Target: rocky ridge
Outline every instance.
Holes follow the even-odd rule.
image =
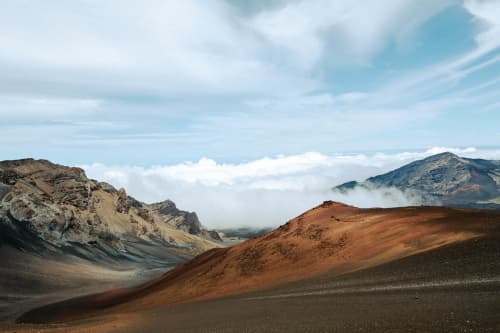
[[[477,159],[463,158],[449,152],[445,152],[408,164],[390,172],[370,178],[363,182],[350,181],[334,188],[335,191],[346,192],[358,187],[370,189],[377,188],[396,188],[411,197],[418,198],[421,203],[427,205],[439,205],[459,207],[480,208],[500,209],[500,161]]]
[[[180,229],[169,223],[149,206],[136,200],[128,195],[124,189],[117,190],[109,184],[87,178],[83,169],[58,165],[45,160],[23,159],[0,162],[0,245],[7,244],[24,251],[31,251],[39,253],[68,253],[91,260],[142,260],[146,257],[160,258],[171,257],[188,257],[217,246],[217,244]],[[176,218],[179,222],[188,216],[180,215]]]
[[[222,240],[218,232],[214,230],[206,230],[201,224],[196,213],[180,210],[176,206],[174,202],[170,200],[166,200],[158,203],[149,204],[148,207],[158,214],[158,215],[163,222],[173,226],[190,234],[196,235],[209,240],[220,241]]]

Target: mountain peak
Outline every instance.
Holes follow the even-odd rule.
[[[442,152],[428,157],[422,160],[423,161],[442,160],[448,160],[452,159],[461,160],[463,159],[459,156],[453,153],[449,152]]]
[[[438,157],[456,157],[458,158],[459,156],[455,154],[448,151],[440,153],[430,156],[433,157],[431,156]]]
[[[443,152],[408,164],[384,174],[369,178],[363,183],[349,182],[335,188],[340,191],[348,191],[359,186],[364,186],[370,188],[377,188],[388,187],[398,189],[414,198],[418,198],[419,203],[429,205],[447,205],[463,207],[488,207],[499,208],[495,203],[500,196],[500,179],[498,175],[500,171],[500,163],[496,161],[463,158],[450,152]]]
[[[326,208],[330,207],[335,208],[356,208],[356,207],[346,204],[342,202],[336,201],[329,200],[325,201],[316,207],[317,208]]]

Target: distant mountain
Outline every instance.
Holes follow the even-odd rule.
[[[221,233],[226,237],[244,239],[248,239],[260,236],[273,230],[269,227],[261,228],[239,227],[241,228],[228,228],[217,230]]]
[[[148,205],[148,207],[158,214],[160,218],[164,223],[168,223],[176,228],[197,236],[211,240],[218,241],[222,241],[217,231],[205,229],[201,224],[196,213],[194,212],[189,212],[178,209],[173,201],[168,200]]]
[[[45,160],[22,159],[18,160],[0,162],[0,245],[6,244],[26,252],[69,254],[93,261],[116,261],[125,260],[140,261],[157,259],[163,262],[169,257],[175,262],[183,261],[179,257],[185,258],[202,252],[217,245],[212,242],[180,229],[174,225],[164,222],[166,215],[160,215],[148,205],[138,201],[128,195],[124,189],[116,190],[112,185],[87,178],[83,169],[58,165]],[[189,220],[191,215],[181,211],[175,210],[176,218],[181,224]]]
[[[500,161],[477,159],[463,158],[449,152],[445,152],[411,163],[385,174],[369,178],[363,182],[350,181],[334,188],[334,190],[344,192],[360,187],[369,189],[376,188],[396,188],[411,196],[418,197],[423,205],[439,205],[461,207],[500,209]]]

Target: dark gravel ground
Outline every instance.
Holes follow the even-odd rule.
[[[338,276],[333,272],[315,278],[287,284],[279,287],[226,298],[162,308],[130,314],[130,319],[126,326],[116,327],[115,332],[424,332],[500,332],[500,236],[492,235],[491,237],[471,240],[398,260],[376,267]],[[12,332],[21,328],[51,332],[50,326],[42,325],[16,326],[5,326],[4,330]],[[69,323],[58,326],[58,332],[71,331],[74,324]],[[102,320],[97,318],[85,320],[89,322]]]
[[[289,284],[281,287],[223,299],[174,306],[145,312],[137,327],[130,327],[130,332],[315,332],[500,332],[500,237],[492,237],[485,239],[476,239],[399,260],[373,268],[332,278],[329,274],[313,279]]]

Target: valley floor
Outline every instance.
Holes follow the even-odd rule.
[[[23,313],[33,308],[79,296],[101,292],[112,289],[140,284],[164,273],[166,265],[157,269],[142,267],[135,263],[124,264],[94,263],[74,257],[46,258],[19,251],[8,246],[2,246],[0,253],[0,322],[12,322]]]

